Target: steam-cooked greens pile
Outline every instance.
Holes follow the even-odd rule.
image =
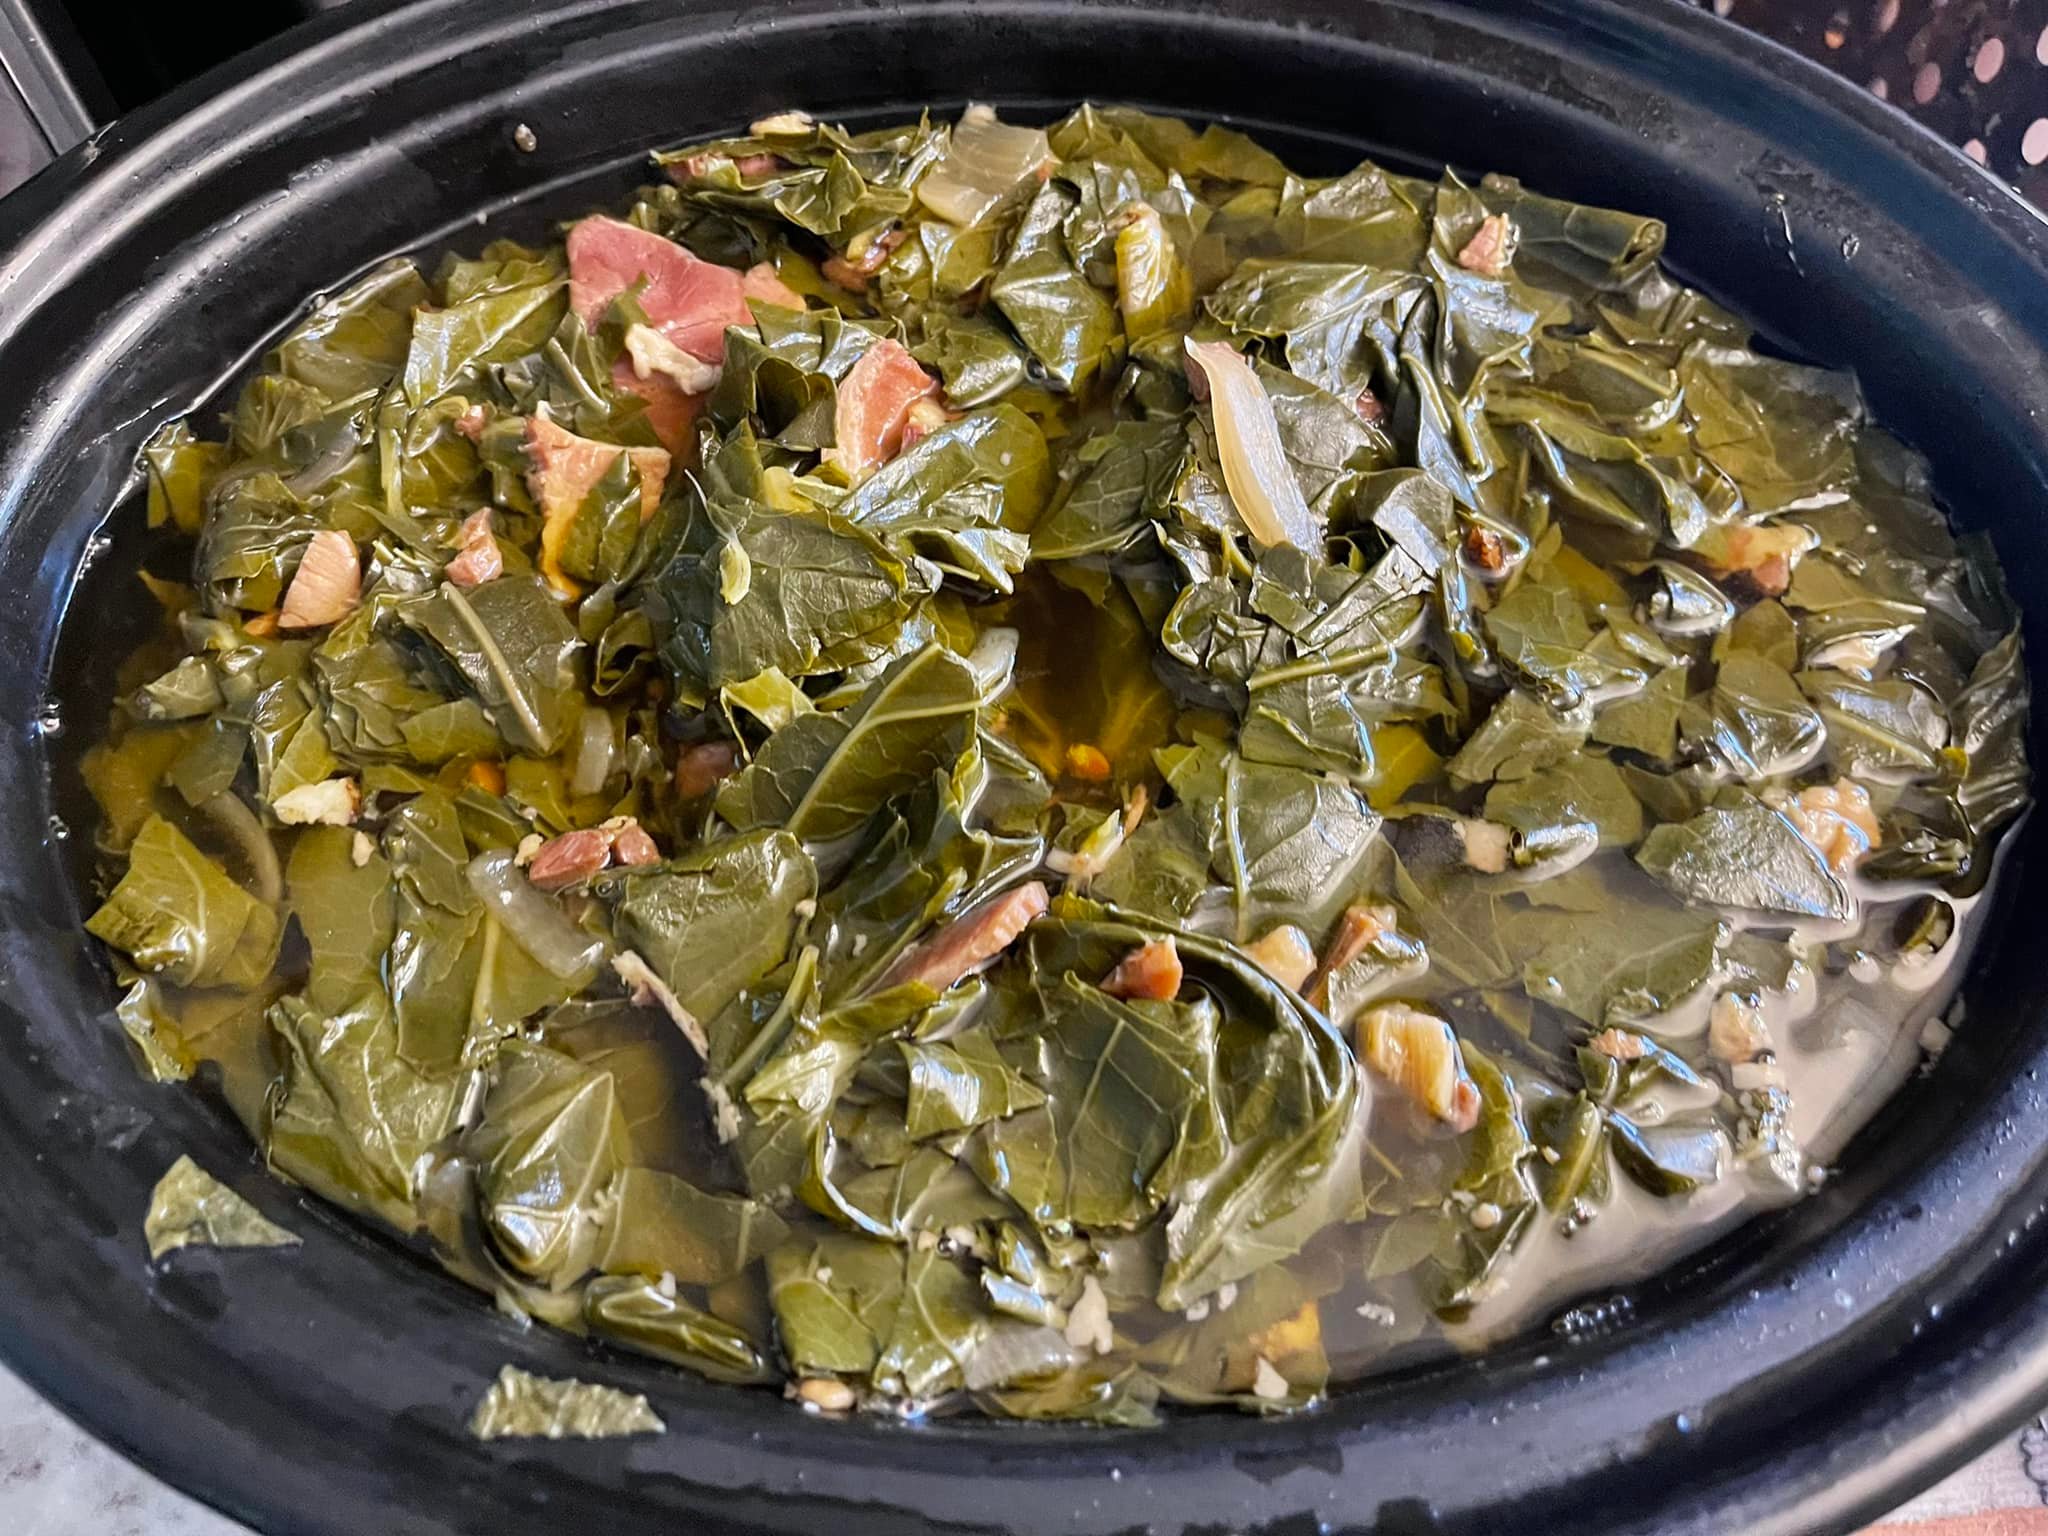
[[[1655,220],[1552,201],[1505,179],[1301,178],[1236,132],[1086,106],[1045,132],[968,115],[853,136],[786,113],[740,137],[657,157],[668,181],[543,243],[384,269],[315,306],[241,393],[217,442],[174,426],[148,449],[151,522],[175,528],[191,583],[149,578],[168,618],[88,764],[113,877],[90,928],[116,952],[123,1023],[159,1078],[209,1062],[281,1173],[407,1233],[509,1306],[732,1382],[793,1382],[805,1403],[1145,1423],[1163,1401],[1280,1409],[1540,1291],[1544,1269],[1805,1188],[1805,1137],[1840,1140],[1828,1064],[1912,1029],[2027,788],[2019,642],[1988,550],[1951,537],[1917,458],[1867,423],[1853,380],[1755,352],[1739,320],[1663,275]]]

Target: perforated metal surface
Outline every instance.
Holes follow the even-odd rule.
[[[1703,7],[1819,61],[1911,115],[2010,182],[2037,205],[2048,206],[2048,0],[1777,0],[1698,0]]]

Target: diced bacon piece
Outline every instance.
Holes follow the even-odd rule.
[[[1369,425],[1379,425],[1389,418],[1388,408],[1369,387],[1359,390],[1353,401],[1353,407],[1360,420]]]
[[[1024,931],[1031,922],[1048,910],[1049,896],[1044,883],[1033,881],[993,896],[974,907],[929,940],[908,952],[886,973],[885,986],[919,981],[942,993],[991,958],[1003,953]]]
[[[618,817],[603,823],[600,830],[610,834],[612,856],[615,863],[624,866],[642,866],[658,863],[661,857],[659,850],[652,838],[634,817]]]
[[[1693,561],[1740,598],[1752,600],[1780,596],[1788,589],[1796,562],[1816,541],[1810,530],[1796,523],[1733,524],[1713,526],[1690,550]]]
[[[445,571],[448,580],[459,588],[470,589],[496,578],[503,572],[502,554],[492,533],[492,510],[483,507],[465,520],[460,531],[458,552],[449,562]]]
[[[1173,940],[1169,937],[1148,942],[1129,952],[1116,966],[1102,984],[1102,989],[1112,996],[1129,999],[1170,1000],[1177,996],[1183,979],[1183,967]]]
[[[1282,923],[1276,926],[1256,942],[1245,946],[1245,954],[1277,981],[1299,993],[1307,983],[1316,969],[1316,959],[1308,938],[1298,926]]]
[[[715,741],[701,743],[684,749],[679,756],[674,777],[674,786],[678,795],[685,800],[695,799],[712,791],[722,780],[735,773],[739,762],[738,747],[732,742]]]
[[[1587,1043],[1591,1050],[1619,1062],[1642,1060],[1649,1050],[1650,1043],[1642,1034],[1617,1028],[1607,1028],[1591,1038]]]
[[[540,569],[556,592],[572,597],[580,595],[579,585],[562,571],[559,561],[562,546],[584,498],[611,468],[620,453],[629,453],[640,477],[642,519],[650,518],[660,501],[672,460],[664,449],[639,447],[626,448],[587,439],[567,431],[544,416],[529,417],[525,444],[529,461],[528,486],[543,515]]]
[[[1499,577],[1505,573],[1507,566],[1507,555],[1505,543],[1497,532],[1475,522],[1467,528],[1463,541],[1463,548],[1467,561],[1487,578]]]
[[[858,360],[837,388],[834,460],[856,482],[900,452],[909,415],[916,402],[935,395],[939,386],[901,343],[886,338],[875,343]]]
[[[359,600],[361,588],[361,567],[355,543],[348,534],[335,530],[324,530],[312,536],[284,596],[277,622],[280,630],[302,630],[331,624],[351,612]]]
[[[1837,873],[1846,872],[1882,842],[1882,829],[1867,790],[1851,779],[1841,777],[1834,784],[1809,787],[1783,808],[1783,812],[1806,841],[1814,847]]]
[[[743,295],[750,306],[762,304],[801,311],[807,308],[805,298],[784,281],[772,263],[764,261],[745,271],[742,280]]]
[[[1493,214],[1486,217],[1472,237],[1458,253],[1457,262],[1461,268],[1489,278],[1501,278],[1512,261],[1520,234],[1505,214]]]
[[[611,836],[599,827],[575,830],[550,839],[544,843],[527,866],[528,878],[537,889],[549,892],[560,891],[590,878],[608,866],[611,853]]]
[[[650,325],[682,350],[708,363],[722,363],[726,327],[751,323],[740,272],[703,260],[674,242],[614,219],[593,216],[577,223],[567,236],[571,306],[587,325],[594,327],[617,296],[645,280],[636,298]]]
[[[477,442],[490,419],[490,412],[484,404],[471,404],[466,411],[453,422],[454,429],[461,435],[473,442]]]

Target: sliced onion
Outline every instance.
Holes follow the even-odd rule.
[[[1010,686],[1019,644],[1019,633],[1014,627],[992,626],[981,634],[966,660],[976,677],[977,686],[984,701],[992,700]]]
[[[550,973],[565,980],[588,974],[602,961],[606,945],[602,939],[576,927],[553,901],[533,887],[507,850],[493,850],[477,855],[466,867],[466,878],[473,891],[519,945]]]
[[[584,709],[580,722],[577,750],[570,785],[572,795],[579,797],[599,794],[610,776],[615,759],[615,740],[608,710],[592,706]]]
[[[978,104],[969,107],[953,131],[949,153],[919,183],[918,198],[943,219],[963,227],[976,223],[1012,190],[1054,159],[1044,130],[1001,124],[990,107]]]
[[[1307,505],[1293,471],[1284,454],[1272,405],[1250,364],[1225,341],[1198,343],[1189,337],[1185,346],[1190,363],[1201,372],[1209,387],[1219,457],[1229,495],[1256,544],[1267,547],[1287,542],[1313,554],[1323,551],[1323,528]]]

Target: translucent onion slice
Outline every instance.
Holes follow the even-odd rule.
[[[1198,343],[1189,337],[1185,347],[1190,362],[1201,371],[1209,386],[1219,456],[1228,494],[1256,543],[1267,548],[1284,542],[1313,553],[1323,552],[1324,528],[1308,506],[1282,448],[1273,407],[1251,365],[1225,341]]]
[[[1157,211],[1141,201],[1123,211],[1114,245],[1119,305],[1127,333],[1134,341],[1185,322],[1191,309],[1192,291],[1189,274]]]
[[[604,958],[605,942],[573,924],[558,905],[531,884],[508,850],[491,850],[474,857],[465,870],[470,887],[511,936],[543,969],[564,980],[586,975]]]
[[[978,104],[970,106],[954,129],[948,154],[919,182],[918,197],[930,210],[949,222],[964,227],[976,223],[1008,193],[1054,159],[1044,130],[1001,124],[990,107]]]
[[[577,749],[570,787],[572,795],[579,797],[593,795],[601,791],[611,774],[615,758],[615,741],[609,711],[586,705],[579,724]]]

